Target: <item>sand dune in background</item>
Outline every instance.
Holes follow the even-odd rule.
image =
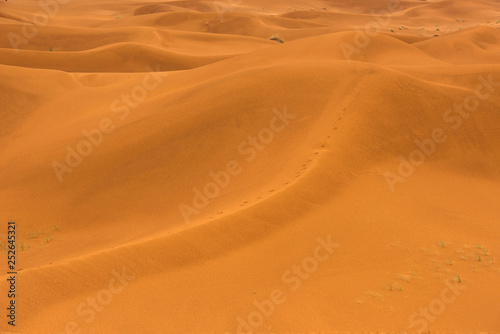
[[[500,150],[500,5],[494,0],[402,1],[398,4],[381,1],[273,1],[247,0],[239,2],[185,1],[148,2],[83,1],[63,3],[29,39],[23,33],[29,20],[44,9],[32,1],[7,1],[0,7],[0,124],[0,197],[2,222],[17,221],[18,309],[16,333],[187,333],[286,333],[352,331],[431,332],[442,331],[500,331],[499,247]],[[3,316],[0,331],[13,331]],[[5,292],[1,293],[2,306],[8,303]],[[275,34],[285,43],[269,40]]]

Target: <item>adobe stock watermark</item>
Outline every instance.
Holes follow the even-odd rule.
[[[219,17],[221,24],[224,20],[224,13],[228,12],[232,12],[236,6],[243,4],[243,0],[225,0],[223,1],[213,1],[212,4],[215,10]]]
[[[253,302],[255,310],[251,312],[245,317],[236,317],[237,324],[236,334],[251,334],[264,323],[264,319],[272,316],[276,306],[284,303],[286,299],[286,290],[295,291],[300,287],[302,283],[310,278],[318,269],[319,265],[329,259],[335,249],[341,245],[331,241],[331,237],[329,234],[326,239],[319,237],[316,240],[318,244],[311,255],[303,259],[300,264],[296,264],[281,274],[281,281],[289,289],[275,289],[269,294],[269,298],[261,301],[255,300]],[[224,334],[231,334],[227,332]]]
[[[38,0],[37,2],[41,9],[33,14],[31,20],[25,17],[21,18],[24,22],[21,28],[21,34],[17,34],[13,32],[9,32],[7,36],[13,49],[18,53],[19,51],[19,47],[23,44],[28,44],[30,39],[34,38],[38,33],[40,28],[42,28],[48,25],[51,18],[52,18],[58,14],[60,10],[60,6],[69,3],[71,0],[58,0],[43,2],[45,1]]]
[[[116,295],[120,294],[130,282],[134,280],[136,276],[128,274],[124,266],[120,274],[114,270],[112,272],[112,277],[108,283],[107,288],[100,290],[94,297],[88,297],[85,302],[83,302],[77,306],[76,311],[77,315],[81,318],[81,322],[88,324],[94,321],[98,313],[102,312],[106,306],[110,304]],[[80,334],[82,331],[82,327],[76,320],[66,323],[63,331],[56,332],[53,334]],[[52,332],[48,333],[52,334]]]
[[[453,303],[461,293],[461,291],[467,288],[467,286],[463,285],[460,281],[452,279],[447,279],[442,282],[447,286],[441,290],[440,297],[432,300],[427,307],[420,307],[418,312],[415,312],[409,316],[409,320],[410,324],[408,328],[413,332],[422,333],[427,331],[429,323],[435,321],[437,317],[443,313],[446,309],[446,305]]]
[[[219,196],[221,190],[228,186],[232,177],[239,175],[243,169],[239,161],[232,160],[227,162],[223,170],[217,172],[211,171],[208,173],[209,181],[201,188],[195,187],[193,190],[194,195],[190,205],[182,203],[178,206],[185,223],[189,224],[193,215],[197,215],[208,206],[210,200]],[[283,112],[273,109],[274,116],[269,120],[269,126],[260,130],[257,135],[250,136],[238,145],[237,150],[240,155],[245,156],[246,162],[252,162],[257,156],[259,152],[264,150],[274,139],[276,134],[282,132],[285,128],[296,116],[287,112],[286,107],[284,107]]]
[[[441,128],[436,128],[431,131],[429,137],[422,140],[415,139],[414,142],[416,149],[408,154],[407,158],[401,155],[398,158],[400,162],[396,172],[387,171],[383,174],[391,191],[395,193],[395,187],[398,183],[402,183],[414,173],[417,167],[421,166],[426,160],[430,156],[435,153],[438,146],[446,142],[448,138],[446,131]],[[487,78],[483,77],[482,75],[478,77],[479,83],[476,87],[474,94],[467,96],[461,104],[455,104],[452,109],[445,110],[442,116],[444,122],[450,126],[453,131],[457,131],[463,124],[463,120],[469,118],[473,112],[477,111],[482,101],[487,100],[496,91],[496,87],[500,87],[500,82],[493,81],[493,75],[489,74]]]
[[[63,182],[65,174],[69,174],[82,163],[84,157],[88,156],[92,153],[94,148],[102,144],[104,139],[104,135],[113,133],[116,127],[112,118],[105,117],[99,121],[94,129],[83,129],[82,133],[85,138],[81,140],[73,146],[66,146],[66,157],[65,162],[53,161],[51,165],[56,176],[59,182]],[[149,93],[155,89],[163,82],[163,78],[159,74],[159,65],[156,65],[156,71],[147,65],[146,69],[148,73],[143,79],[141,84],[133,87],[128,94],[122,94],[120,98],[115,99],[110,106],[111,111],[122,121],[128,117],[131,111],[147,98]]]
[[[400,1],[396,0],[390,0],[387,6],[387,9],[376,12],[372,10],[371,15],[376,20],[365,23],[364,29],[356,27],[355,29],[356,33],[352,44],[343,42],[339,46],[345,58],[350,62],[353,54],[359,54],[361,50],[369,46],[373,38],[381,33],[383,28],[387,28],[391,22],[393,13],[400,9]]]

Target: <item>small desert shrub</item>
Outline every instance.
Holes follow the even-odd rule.
[[[269,38],[271,39],[269,40],[273,40],[276,41],[280,43],[284,43],[284,41],[276,34],[275,34]]]

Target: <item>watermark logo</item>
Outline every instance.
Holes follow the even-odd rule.
[[[332,242],[330,234],[324,239],[320,237],[316,238],[317,244],[312,255],[303,259],[300,264],[296,264],[282,274],[281,279],[282,283],[287,286],[290,291],[296,291],[304,281],[308,280],[318,269],[320,264],[328,260],[336,248],[341,246],[337,243]],[[251,312],[245,317],[240,316],[236,318],[237,324],[236,334],[251,334],[264,323],[264,319],[272,316],[277,306],[283,304],[286,299],[286,289],[275,289],[269,294],[269,298],[261,301],[254,300],[253,303],[255,310]]]
[[[179,210],[185,222],[190,223],[193,215],[199,215],[201,211],[208,206],[209,201],[218,197],[222,189],[224,189],[229,185],[232,178],[240,174],[243,170],[241,163],[237,160],[232,160],[227,162],[224,169],[217,172],[211,171],[208,174],[209,181],[201,187],[194,187],[192,191],[194,195],[190,204],[180,203]],[[274,115],[269,122],[269,126],[263,128],[255,135],[251,135],[237,146],[237,151],[247,162],[251,162],[257,157],[259,152],[263,151],[268,145],[272,143],[276,135],[285,129],[296,116],[289,113],[285,106],[282,112],[276,109],[273,110]]]
[[[422,140],[416,139],[414,141],[416,149],[409,153],[406,157],[401,154],[398,158],[400,162],[396,172],[390,171],[385,171],[384,176],[391,191],[394,192],[398,183],[402,183],[414,173],[417,167],[421,166],[430,156],[434,154],[438,146],[446,142],[449,137],[442,128],[436,128],[431,131],[430,137]],[[464,120],[469,118],[472,112],[477,111],[482,101],[488,100],[495,91],[497,87],[500,87],[500,82],[493,81],[493,77],[491,73],[486,79],[483,75],[478,77],[479,82],[474,91],[474,95],[470,95],[465,98],[461,104],[456,104],[442,114],[443,121],[449,125],[453,131],[457,131],[462,125]]]
[[[62,162],[56,160],[52,162],[51,166],[59,182],[64,182],[64,174],[69,174],[82,163],[83,159],[91,154],[95,148],[102,144],[104,139],[104,135],[113,133],[116,128],[115,124],[112,119],[107,117],[100,120],[95,128],[89,130],[83,128],[82,133],[85,138],[80,140],[75,146],[66,146],[66,156],[64,161]],[[116,114],[119,119],[123,121],[129,116],[131,111],[147,98],[149,93],[159,87],[159,84],[163,82],[163,78],[159,74],[159,64],[154,71],[150,66],[145,67],[148,72],[143,79],[141,84],[133,87],[128,94],[123,94],[112,102],[110,108],[112,112]]]

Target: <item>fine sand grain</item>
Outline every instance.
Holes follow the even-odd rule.
[[[228,333],[439,332],[500,332],[500,305],[500,7],[498,0],[403,0],[397,3],[379,0],[173,1],[151,2],[103,0],[54,1],[10,0],[0,2],[0,245],[3,250],[0,333]],[[17,223],[16,327],[7,324],[7,221]]]

